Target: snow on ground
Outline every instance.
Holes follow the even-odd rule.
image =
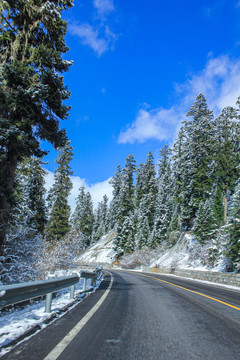
[[[212,263],[208,252],[216,248],[216,247],[211,240],[203,245],[198,242],[190,232],[185,232],[180,237],[176,244],[171,249],[167,243],[162,244],[153,250],[145,248],[136,251],[132,254],[125,255],[120,262],[120,267],[127,268],[141,268],[141,265],[145,267],[156,267],[169,269],[173,268],[218,271],[223,272],[226,270],[227,262],[226,258],[222,255],[218,254],[216,258]],[[107,234],[101,237],[99,241],[91,246],[82,253],[78,259],[78,264],[112,264],[116,259],[116,253],[114,250],[114,240],[116,236],[116,231],[112,230]],[[222,246],[218,245],[220,253],[221,247]]]
[[[101,237],[99,241],[91,246],[80,255],[79,260],[78,258],[79,263],[85,264],[89,264],[93,263],[98,264],[112,264],[115,259],[116,252],[113,250],[114,245],[113,243],[116,236],[116,232],[117,231],[113,230],[107,234]]]
[[[176,244],[171,248],[161,254],[151,262],[149,266],[152,267],[157,266],[161,268],[165,268],[169,269],[173,268],[184,269],[205,270],[220,271],[224,271],[226,264],[226,259],[223,257],[219,257],[215,264],[210,265],[209,254],[209,250],[213,244],[211,243],[207,243],[203,245],[196,241],[191,233],[183,233]]]
[[[59,313],[62,309],[74,301],[70,298],[70,287],[58,292],[56,297],[52,299],[51,313],[45,313],[45,300],[33,300],[32,303],[26,306],[7,309],[2,309],[0,317],[0,357],[10,350],[8,343],[11,347],[11,342],[37,326],[43,328],[48,325],[44,322],[51,318],[55,313]],[[76,287],[75,295],[80,301],[83,295],[80,291],[82,290],[83,281],[81,278]],[[51,277],[67,276],[75,272],[73,271],[70,273],[67,271],[58,271],[51,275]],[[87,290],[91,288],[90,279],[87,282]],[[93,291],[100,285],[101,280],[96,282],[96,286]],[[79,273],[80,269],[76,269],[75,273]]]

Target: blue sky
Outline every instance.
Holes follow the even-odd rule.
[[[201,1],[179,0],[168,1],[150,0],[75,0],[75,6],[63,14],[69,23],[66,41],[70,49],[66,56],[67,60],[74,60],[74,64],[64,78],[72,94],[68,102],[72,107],[69,119],[62,123],[60,127],[65,127],[74,149],[75,156],[71,164],[74,172],[74,191],[71,197],[76,197],[77,188],[84,184],[98,201],[105,191],[110,197],[110,188],[107,180],[114,174],[118,164],[123,166],[128,155],[132,153],[138,162],[144,162],[150,149],[157,161],[159,149],[166,143],[171,144],[189,107],[200,92],[204,94],[210,107],[217,115],[224,106],[235,105],[237,98],[240,94],[240,0]],[[50,176],[56,165],[53,161],[57,153],[47,146],[51,151],[47,157]]]

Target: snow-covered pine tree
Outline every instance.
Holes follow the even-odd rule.
[[[136,182],[135,189],[135,207],[139,209],[143,213],[139,216],[142,218],[147,217],[151,231],[153,227],[155,210],[156,200],[157,187],[155,175],[156,177],[153,154],[150,151],[147,156],[146,164],[140,164],[137,170]]]
[[[115,242],[116,249],[120,249],[119,254],[125,253],[125,251],[130,252],[130,248],[134,248],[134,237],[135,233],[133,229],[135,226],[133,213],[134,211],[134,185],[133,181],[135,170],[135,165],[136,161],[131,153],[126,159],[125,167],[123,169],[121,173],[121,185],[120,190],[118,196],[118,204],[119,206],[117,214],[117,236]],[[128,224],[130,228],[127,229]],[[127,239],[128,235],[131,236]]]
[[[215,178],[217,179],[219,190],[223,191],[224,207],[224,211],[223,218],[217,219],[226,223],[227,219],[227,202],[228,192],[229,194],[233,193],[235,183],[238,178],[239,174],[239,170],[238,166],[240,158],[239,155],[239,148],[240,136],[238,128],[239,124],[239,120],[237,118],[237,110],[231,107],[225,107],[219,117],[215,120],[214,124],[215,130],[215,151],[214,166]],[[222,200],[219,193],[219,200]],[[215,204],[219,206],[221,204]]]
[[[204,203],[211,193],[213,183],[213,179],[210,175],[212,170],[211,167],[213,162],[214,148],[214,139],[213,116],[213,112],[208,109],[206,98],[201,94],[199,94],[187,113],[188,120],[183,122],[184,145],[183,149],[184,155],[184,172],[183,176],[184,186],[183,209],[183,215],[185,223],[185,227],[191,226],[196,214],[199,205],[202,200]]]
[[[154,240],[152,237],[152,242],[151,247],[153,247],[167,238],[167,233],[171,219],[172,213],[172,182],[170,158],[171,151],[166,144],[160,151],[160,156],[158,168],[158,173],[159,175],[157,181],[158,188],[156,200],[156,207],[154,225],[154,231],[155,235]]]
[[[121,211],[119,215],[120,217],[120,221],[124,218],[126,217],[133,211],[134,207],[134,185],[133,181],[135,170],[136,165],[136,161],[131,153],[126,159],[125,167],[124,167],[122,171],[121,182],[121,186],[119,195],[119,199],[121,208]]]
[[[35,156],[40,157],[46,153],[40,149],[40,140],[47,140],[56,147],[63,145],[66,138],[65,132],[59,129],[59,120],[67,119],[70,108],[63,102],[69,98],[70,94],[63,82],[62,74],[68,70],[72,62],[63,59],[62,57],[69,49],[66,45],[64,39],[68,23],[61,18],[62,12],[73,6],[72,0],[50,1],[40,0],[38,1],[0,1],[0,24],[1,28],[0,41],[0,124],[1,128],[0,143],[0,175],[1,179],[0,198],[0,251],[4,242],[14,190],[14,177],[18,163],[25,157]]]
[[[135,249],[135,224],[134,217],[133,213],[129,213],[124,219],[121,229],[117,229],[118,233],[117,235],[119,242],[118,246],[118,250],[120,250],[120,254],[127,254],[133,252]]]
[[[92,235],[94,218],[93,211],[93,205],[91,195],[89,192],[85,193],[85,188],[83,185],[79,190],[79,194],[76,200],[76,207],[72,216],[71,222],[73,228],[82,233],[85,237],[84,247],[88,247],[90,244]]]
[[[33,158],[29,159],[28,168],[29,166],[27,181],[27,195],[28,199],[27,201],[29,209],[31,210],[33,215],[29,220],[29,224],[35,227],[40,233],[44,233],[45,226],[47,222],[47,213],[45,201],[45,196],[46,190],[44,186],[45,184],[45,179],[46,171],[42,167],[43,162],[41,158]]]
[[[240,270],[240,178],[239,178],[233,195],[231,199],[231,201],[229,211],[231,228],[230,231],[230,242],[228,246],[229,250],[228,251],[228,255],[232,263],[234,271],[235,270]]]
[[[76,206],[71,219],[72,227],[76,228],[77,230],[81,231],[83,230],[82,221],[83,217],[84,219],[84,207],[86,194],[85,193],[85,187],[83,186],[82,185],[79,189],[79,193],[77,198],[76,201]]]
[[[194,234],[199,243],[203,244],[207,241],[213,238],[213,231],[216,227],[215,219],[213,210],[213,206],[210,199],[207,199],[205,202],[203,201],[200,202],[198,209],[196,213],[196,217],[194,222],[193,231]]]
[[[180,232],[182,227],[181,210],[182,204],[182,200],[184,196],[184,172],[186,171],[185,166],[184,159],[183,146],[184,140],[183,127],[179,131],[177,138],[174,143],[172,151],[173,155],[172,157],[173,163],[172,169],[173,177],[173,206],[177,210],[173,212],[173,216],[177,215],[177,227]],[[175,223],[175,219],[173,218],[171,223]],[[173,228],[172,230],[177,230]]]
[[[147,216],[142,217],[142,211],[139,211],[139,216],[137,216],[137,222],[135,236],[135,241],[136,247],[137,249],[141,249],[149,245],[150,235],[151,234]]]
[[[106,195],[103,195],[103,200],[99,203],[97,208],[94,214],[93,233],[92,234],[92,242],[94,243],[100,239],[109,229],[108,218],[108,199]]]
[[[120,196],[120,192],[122,183],[122,172],[120,164],[119,166],[118,164],[117,169],[115,174],[112,178],[109,183],[112,185],[113,189],[112,193],[113,197],[109,207],[109,211],[110,227],[113,228],[117,223],[121,216]]]
[[[52,241],[58,240],[62,238],[70,230],[70,226],[69,219],[71,211],[70,207],[68,203],[68,197],[72,188],[72,183],[70,177],[72,174],[72,172],[69,164],[72,159],[73,155],[73,149],[71,145],[69,140],[67,140],[64,147],[58,148],[58,157],[56,161],[58,165],[54,175],[54,183],[50,191],[50,195],[48,199],[50,211],[51,211],[49,217],[46,229],[47,240]]]

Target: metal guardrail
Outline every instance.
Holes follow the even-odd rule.
[[[6,306],[18,303],[32,299],[43,295],[47,295],[46,298],[45,312],[51,312],[52,294],[57,291],[64,288],[71,286],[70,293],[70,299],[73,299],[75,294],[75,285],[79,282],[80,278],[83,278],[83,291],[86,291],[86,279],[92,279],[94,285],[96,284],[96,280],[100,278],[102,274],[102,268],[98,267],[93,272],[81,271],[80,275],[76,274],[70,276],[62,277],[39,281],[22,283],[10,285],[6,285],[0,286],[0,309]]]

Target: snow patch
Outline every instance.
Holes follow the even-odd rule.
[[[112,264],[114,260],[115,262],[116,256],[116,252],[114,249],[114,241],[116,236],[116,232],[114,229],[107,234],[101,237],[99,241],[91,246],[83,253],[82,253],[78,259],[79,263],[85,264],[84,263],[90,264],[93,263],[105,263]]]

